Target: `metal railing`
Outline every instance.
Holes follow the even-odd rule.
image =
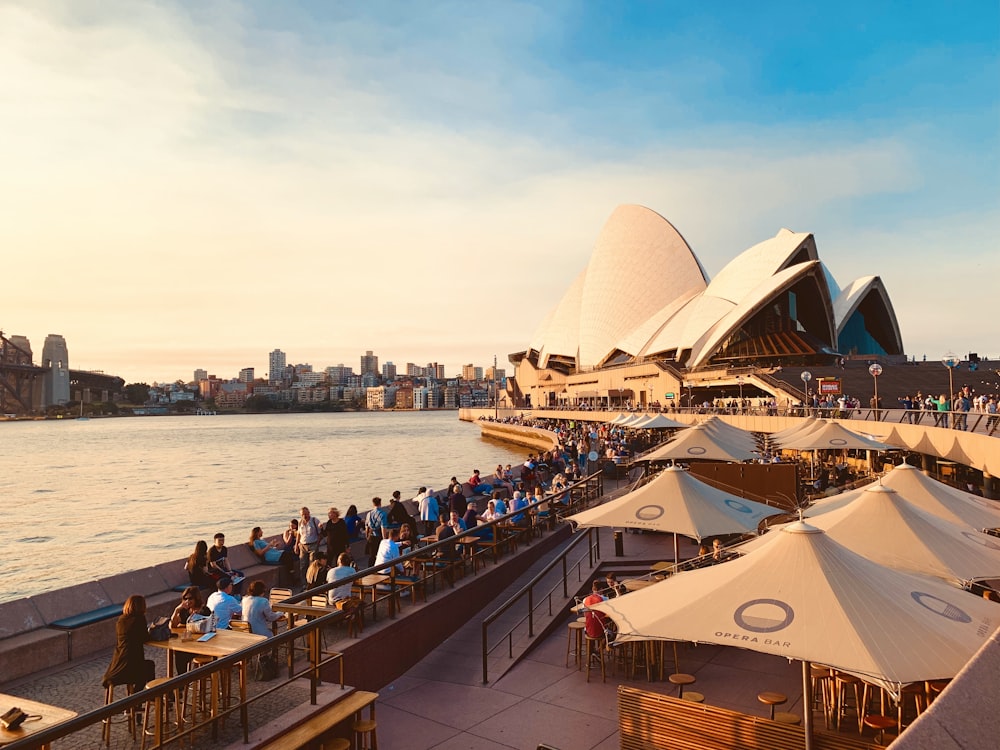
[[[514,633],[527,623],[527,638],[534,638],[535,611],[539,606],[547,605],[549,618],[553,615],[552,594],[561,587],[564,600],[569,598],[569,575],[575,571],[578,585],[584,581],[582,563],[585,558],[591,570],[600,558],[599,534],[595,528],[588,528],[576,533],[575,537],[558,556],[501,606],[482,621],[482,655],[483,683],[488,683],[488,656],[505,642],[508,647],[508,655],[513,658]],[[489,646],[489,627],[510,610],[523,604],[525,608],[524,614],[496,640],[493,646]],[[557,567],[561,568],[558,581],[547,589],[537,592],[548,576]],[[586,541],[585,551],[573,562],[569,561],[569,556]]]

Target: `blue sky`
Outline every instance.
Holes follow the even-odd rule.
[[[395,363],[487,364],[525,346],[545,314],[587,262],[601,226],[618,203],[645,204],[674,223],[712,276],[736,254],[785,228],[815,233],[820,254],[842,285],[859,276],[881,274],[896,308],[908,354],[937,358],[948,350],[1000,356],[993,318],[970,310],[969,299],[1000,281],[997,247],[1000,131],[1000,12],[996,3],[569,3],[158,3],[41,1],[0,3],[0,160],[0,237],[7,277],[25,280],[5,292],[0,327],[31,338],[37,352],[49,331],[66,335],[73,366],[101,369],[135,380],[174,380],[202,367],[224,378],[249,365],[266,372],[266,352],[281,347],[292,362],[355,365],[366,348]]]

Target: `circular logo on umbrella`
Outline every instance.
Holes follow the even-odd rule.
[[[995,542],[988,536],[986,534],[969,531],[962,531],[963,536],[964,536],[972,542],[989,549],[1000,550],[1000,545]]]
[[[972,622],[972,618],[966,613],[958,607],[945,601],[938,597],[924,592],[914,591],[910,595],[916,602],[930,611],[956,622],[963,623],[968,623]]]
[[[774,599],[756,599],[747,602],[738,607],[734,613],[734,621],[740,627],[751,632],[764,633],[772,633],[788,627],[794,619],[794,610],[787,603]]]
[[[706,453],[706,449],[702,447],[695,446],[687,449],[687,453],[691,455],[702,455]]]
[[[643,521],[652,521],[662,516],[665,511],[661,506],[653,505],[647,505],[639,508],[635,513],[636,518]]]
[[[844,446],[848,443],[844,438],[833,438],[829,440],[829,444],[833,446]]]
[[[735,499],[727,498],[724,503],[731,508],[739,512],[746,513],[753,513],[751,508]]]

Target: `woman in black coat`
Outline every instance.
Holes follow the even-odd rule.
[[[123,607],[123,612],[116,622],[116,643],[111,662],[104,675],[102,683],[105,688],[114,685],[128,685],[131,693],[140,690],[155,677],[155,666],[153,661],[144,658],[144,644],[148,639],[148,629],[145,617],[146,611],[146,603],[144,597],[139,595],[132,595],[126,601]]]
[[[329,560],[337,560],[340,554],[347,551],[350,541],[347,523],[340,516],[339,509],[335,507],[329,509],[328,517],[329,519],[324,528],[327,546],[327,555]]]

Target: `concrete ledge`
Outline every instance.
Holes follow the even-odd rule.
[[[123,601],[115,602],[98,582],[93,581],[49,592],[29,598],[40,613],[46,624],[81,613],[93,611],[114,604],[122,604]]]
[[[44,619],[32,601],[28,599],[20,599],[0,604],[0,639],[5,639],[41,628],[45,625]]]
[[[43,627],[29,632],[0,640],[0,682],[9,681],[60,665],[68,661],[69,638],[67,632]]]
[[[123,604],[130,595],[137,594],[147,597],[151,595],[171,588],[160,572],[156,567],[148,567],[142,569],[116,575],[101,579],[98,582],[113,602]]]

